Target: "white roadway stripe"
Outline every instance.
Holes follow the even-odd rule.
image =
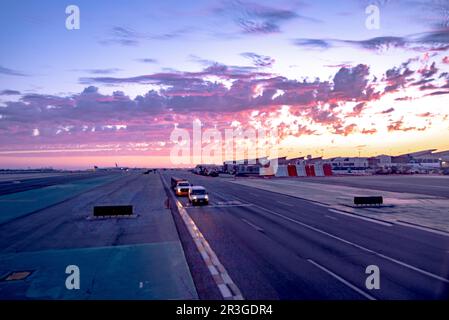
[[[254,224],[250,222],[245,219],[242,218],[241,220],[255,229],[260,232],[264,232],[264,229],[261,228]]]
[[[276,201],[277,203],[288,206],[293,207],[294,207],[294,205],[284,202],[280,201]]]
[[[311,204],[327,208],[331,207],[330,206],[330,205],[317,202],[313,201],[309,201]]]
[[[339,210],[333,209],[327,209],[331,212],[332,212],[350,217],[355,218],[362,220],[367,221],[381,225],[391,227],[393,226],[393,224],[386,222],[381,221],[374,219],[353,214],[344,212]]]
[[[232,294],[227,286],[223,284],[219,284],[218,287],[221,293],[224,298],[228,298],[232,297]]]
[[[180,201],[176,200],[177,205],[180,214],[201,255],[216,283],[224,299],[225,298],[232,298],[235,300],[242,300],[244,299],[239,289],[232,280],[224,267],[219,260],[207,241],[185,209]],[[225,284],[219,283],[216,278],[217,274]],[[234,293],[234,297],[227,285],[232,285]]]
[[[395,220],[395,224],[407,227],[413,228],[440,235],[444,236],[449,237],[449,233],[446,232],[433,229],[424,226],[420,226],[405,222],[406,221],[401,221],[397,220],[396,222]]]
[[[254,196],[259,197],[261,196],[255,193],[250,193],[252,192],[248,193]]]
[[[337,218],[327,215],[324,216],[326,217],[334,220],[339,220]]]
[[[347,286],[366,298],[370,300],[375,300],[377,299],[355,286],[341,277],[336,274],[325,267],[310,259],[307,259],[308,263],[309,262],[318,268],[322,270],[330,275]]]
[[[362,246],[352,242],[344,239],[322,230],[301,222],[278,213],[267,209],[257,205],[254,206],[269,213],[302,226],[309,229],[325,235],[342,242],[357,248],[366,252],[368,252],[384,259],[415,271],[417,272],[446,283],[449,283],[448,279],[442,277],[414,266],[408,264],[399,260],[395,259]]]

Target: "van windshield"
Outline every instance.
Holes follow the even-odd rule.
[[[192,193],[194,195],[204,195],[206,194],[206,190],[192,190],[191,194]]]
[[[189,187],[190,185],[190,184],[186,182],[181,182],[183,183],[178,183],[178,186],[181,187]]]

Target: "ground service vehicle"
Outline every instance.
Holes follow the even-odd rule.
[[[188,196],[189,200],[189,202],[193,205],[204,204],[208,204],[209,202],[209,197],[207,192],[205,188],[201,186],[192,186],[189,190]]]

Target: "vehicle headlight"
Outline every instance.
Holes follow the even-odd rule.
[[[205,199],[208,200],[208,195],[205,195]]]
[[[193,196],[192,199],[195,200],[197,199],[197,196]]]

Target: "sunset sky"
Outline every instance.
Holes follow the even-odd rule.
[[[280,135],[279,154],[289,156],[320,156],[398,154],[426,149],[449,150],[449,2],[441,0],[265,1],[150,1],[146,0],[46,1],[1,0],[0,12],[0,168],[52,167],[57,168],[91,168],[95,166],[171,166],[169,155],[174,143],[169,140],[174,127],[191,130],[193,121],[201,121],[204,129],[215,128],[221,132],[230,127],[277,129]],[[70,3],[80,8],[80,30],[66,29],[66,7]],[[366,7],[374,3],[380,10],[380,29],[366,28]]]

